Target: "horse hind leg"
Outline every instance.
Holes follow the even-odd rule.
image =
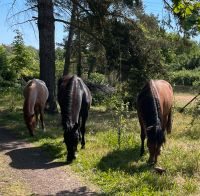
[[[140,156],[143,156],[144,152],[145,152],[144,147],[144,143],[146,136],[143,128],[141,126],[141,135],[140,133],[141,143]]]
[[[36,127],[39,128],[39,124],[38,117],[39,114],[36,110],[35,113],[35,117],[36,123]]]
[[[46,131],[44,120],[44,111],[42,109],[40,112],[40,119],[43,132],[47,132]]]
[[[172,129],[172,111],[170,108],[170,111],[168,115],[166,126],[167,133],[170,134]]]
[[[81,132],[80,128],[81,120],[79,115],[78,124],[78,132],[79,142],[81,142],[82,138],[81,140],[82,136],[81,138]]]
[[[80,129],[82,137],[81,138],[81,149],[84,149],[85,147],[85,134],[86,130],[85,127],[88,115],[88,112],[84,113],[84,115],[82,116],[82,120]]]
[[[32,115],[29,117],[28,117],[26,121],[27,121],[27,125],[29,132],[30,136],[34,136],[34,132],[35,124],[36,123],[35,120],[35,115],[34,114]]]

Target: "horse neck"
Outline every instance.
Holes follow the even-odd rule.
[[[25,94],[24,106],[23,107],[24,115],[29,116],[33,115],[34,113],[34,108],[36,100],[37,95],[35,91],[32,89],[28,88],[27,90],[26,88],[27,92]]]

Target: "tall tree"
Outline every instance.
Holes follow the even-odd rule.
[[[0,46],[0,81],[5,79],[4,73],[5,73],[8,68],[7,57],[5,48],[1,45]]]
[[[38,19],[39,41],[39,45],[40,67],[40,79],[44,81],[46,84],[48,88],[49,92],[48,104],[48,108],[47,108],[49,112],[55,112],[57,109],[56,105],[55,86],[55,35],[54,14],[54,10],[53,1],[51,0],[37,0],[38,8]]]
[[[72,1],[71,4],[72,2],[72,7],[70,23],[69,28],[68,35],[68,39],[66,39],[65,46],[65,61],[64,66],[63,75],[65,75],[69,74],[70,65],[71,53],[72,47],[72,43],[74,32],[75,27],[74,26],[76,14],[77,6],[77,4]]]
[[[25,67],[29,67],[31,63],[31,58],[29,54],[29,53],[25,47],[23,37],[20,31],[15,29],[16,35],[14,38],[12,45],[12,53],[13,53],[12,57],[10,61],[10,66],[11,64],[12,69],[14,72],[17,79],[20,79],[22,76],[22,71]]]

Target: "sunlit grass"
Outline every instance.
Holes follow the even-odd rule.
[[[122,130],[121,145],[119,150],[118,141],[117,128],[111,112],[106,111],[104,106],[92,107],[87,124],[86,143],[86,149],[81,150],[79,145],[78,158],[72,163],[70,167],[85,178],[99,186],[102,192],[107,195],[200,195],[200,140],[200,122],[197,118],[192,125],[191,123],[193,119],[192,112],[187,110],[183,113],[179,113],[176,109],[187,103],[187,99],[177,97],[179,105],[175,105],[173,117],[173,126],[172,133],[167,136],[167,141],[163,148],[158,161],[158,166],[166,169],[166,173],[162,175],[157,174],[151,166],[147,165],[148,153],[146,145],[145,146],[146,152],[144,157],[140,158],[140,130],[138,121],[134,113],[130,119],[129,119],[125,130]],[[18,100],[13,104],[15,108],[9,109],[9,103],[3,104],[5,101],[10,102],[5,93],[0,99],[0,106],[1,110],[0,117],[0,124],[9,128],[18,133],[24,138],[28,138],[32,142],[44,149],[46,153],[57,161],[66,161],[66,149],[63,143],[63,131],[60,122],[60,115],[45,115],[45,120],[47,132],[43,134],[40,129],[36,129],[36,137],[30,138],[23,121],[22,114],[22,100]],[[190,94],[191,98],[194,95]]]

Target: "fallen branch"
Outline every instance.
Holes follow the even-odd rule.
[[[200,91],[196,96],[189,101],[185,106],[181,108],[179,112],[182,113],[187,106],[200,95]]]

